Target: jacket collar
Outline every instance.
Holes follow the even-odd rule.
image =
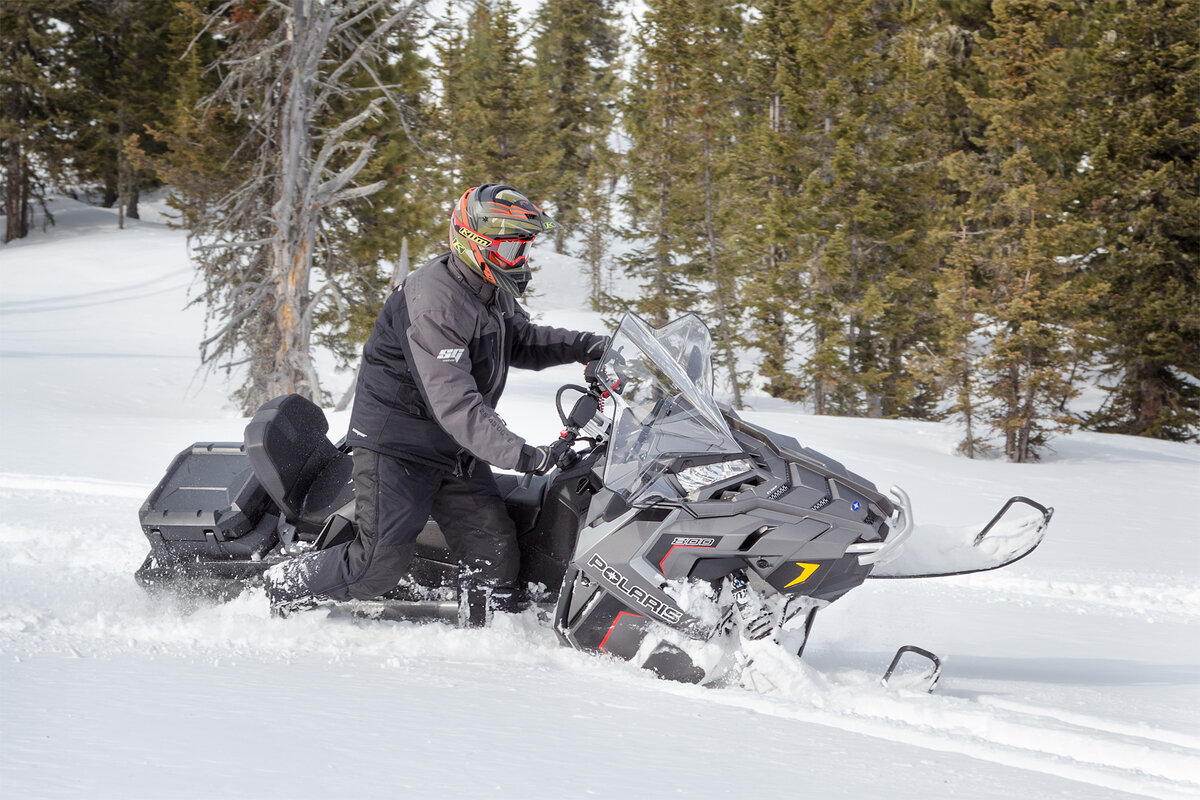
[[[485,304],[490,304],[495,298],[498,288],[485,280],[473,270],[465,264],[452,253],[447,253],[448,259],[447,267],[455,278],[469,291],[476,296]]]

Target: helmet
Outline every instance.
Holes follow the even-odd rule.
[[[536,234],[556,228],[556,223],[518,191],[507,185],[486,184],[466,190],[451,213],[449,240],[453,252],[461,261],[486,280],[516,298],[524,293],[531,276],[528,258],[528,250]]]

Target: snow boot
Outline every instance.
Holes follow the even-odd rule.
[[[498,584],[492,591],[489,601],[489,607],[495,613],[517,614],[521,610],[519,606],[516,587]]]
[[[509,585],[499,585],[492,581],[479,578],[476,572],[464,569],[460,574],[459,583],[459,591],[458,626],[464,628],[477,628],[490,626],[494,613],[515,613],[519,612],[516,587]]]
[[[481,628],[489,624],[490,618],[488,611],[488,599],[490,592],[487,586],[476,584],[460,585],[458,600],[458,628]]]
[[[270,605],[270,610],[273,617],[285,618],[294,613],[313,609],[330,598],[311,593],[308,589],[306,580],[310,568],[302,556],[274,565],[263,573],[264,585]]]

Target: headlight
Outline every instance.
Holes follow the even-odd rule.
[[[676,473],[676,477],[684,491],[690,496],[704,488],[734,477],[749,471],[753,468],[753,464],[747,459],[737,459],[687,468]]]

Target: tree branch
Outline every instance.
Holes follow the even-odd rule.
[[[316,189],[311,202],[320,208],[333,202],[331,198],[349,184],[365,165],[374,151],[375,138],[373,136],[367,143],[363,144],[355,161],[345,168],[335,176],[321,184]],[[386,181],[380,184],[385,185]]]

